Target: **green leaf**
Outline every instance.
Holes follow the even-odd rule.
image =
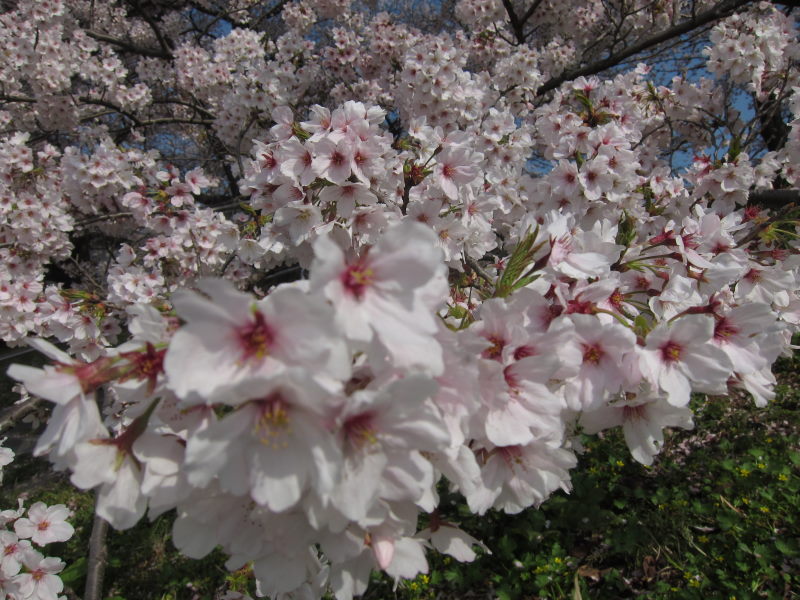
[[[792,556],[797,554],[797,549],[796,544],[791,540],[784,540],[778,537],[774,543],[776,549],[783,554]]]
[[[742,150],[741,138],[737,135],[732,138],[729,149],[727,155],[728,161],[734,161],[741,154]]]
[[[537,274],[538,275],[531,275],[525,276],[516,281],[513,287],[513,292],[521,288],[526,286],[536,280],[541,276]]]
[[[591,112],[594,108],[592,103],[588,96],[583,92],[576,90],[574,93],[575,97],[586,110]]]
[[[502,275],[496,285],[494,297],[505,297],[513,291],[518,280],[523,274],[532,261],[535,254],[543,244],[535,245],[539,230],[538,225],[535,231],[523,237],[513,252]]]
[[[499,540],[498,547],[500,551],[501,555],[504,555],[513,558],[513,554],[516,547],[516,545],[512,539],[505,535]]]
[[[574,575],[573,585],[572,600],[584,600],[581,592],[581,579],[577,572]]]
[[[615,243],[627,247],[635,240],[637,235],[636,220],[625,211],[623,211],[618,223],[618,231],[615,239]]]
[[[717,519],[721,529],[725,531],[729,530],[735,526],[738,518],[730,513],[726,512],[718,514]]]
[[[453,317],[459,319],[463,319],[468,315],[468,311],[465,307],[456,305],[449,308],[448,313]]]
[[[644,315],[640,314],[634,320],[633,326],[633,330],[635,334],[641,337],[646,337],[650,330],[650,324],[648,320]]]
[[[71,587],[86,575],[88,568],[88,562],[85,557],[81,557],[71,564],[61,572],[59,576],[65,584]]]
[[[462,576],[460,571],[447,570],[444,574],[445,579],[452,583],[458,583],[462,581]]]

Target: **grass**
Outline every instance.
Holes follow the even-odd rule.
[[[585,440],[586,450],[573,476],[572,494],[557,493],[539,509],[512,516],[493,513],[480,518],[461,512],[457,518],[465,530],[488,543],[493,552],[466,567],[438,557],[430,574],[404,586],[399,597],[411,599],[438,598],[440,591],[453,598],[470,594],[508,599],[582,598],[722,599],[729,600],[800,598],[800,520],[797,513],[800,500],[800,386],[797,380],[798,360],[786,360],[777,366],[781,382],[776,400],[764,409],[754,409],[748,397],[695,399],[696,427],[693,432],[675,432],[652,468],[632,462],[619,431]]]
[[[692,432],[674,432],[652,468],[633,462],[618,431],[584,440],[586,449],[573,476],[572,494],[556,494],[540,508],[512,516],[492,512],[482,517],[470,515],[454,496],[442,495],[442,512],[492,549],[467,566],[441,556],[431,556],[431,572],[396,588],[387,578],[376,574],[366,599],[430,600],[451,598],[552,599],[650,598],[655,599],[800,599],[800,525],[797,508],[800,504],[800,402],[799,359],[782,359],[778,365],[778,398],[765,409],[755,409],[747,397],[695,399],[696,427]],[[109,561],[104,598],[111,600],[196,600],[214,597],[220,590],[253,587],[247,571],[230,574],[224,569],[224,556],[218,551],[200,562],[182,558],[171,545],[171,514],[150,523],[145,521],[128,531],[109,534]],[[76,534],[69,542],[49,547],[49,555],[60,556],[68,565],[63,578],[72,589],[82,593],[86,568],[86,550],[92,522],[92,495],[73,491],[63,475],[44,477],[46,462],[22,456],[6,469],[0,508],[15,507],[17,494],[24,491],[28,505],[39,499],[49,504],[64,503],[73,508]]]

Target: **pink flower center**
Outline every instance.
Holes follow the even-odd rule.
[[[646,413],[644,404],[633,406],[625,406],[622,408],[623,412],[623,419],[626,421],[631,421],[644,419]]]
[[[274,449],[286,448],[288,444],[286,437],[291,431],[289,407],[280,393],[274,393],[264,399],[256,402],[258,409],[256,422],[252,432],[257,435],[261,443]]]
[[[714,338],[718,341],[727,341],[730,337],[739,333],[739,329],[733,325],[729,319],[724,317],[715,323],[714,334]]]
[[[37,525],[37,529],[40,531],[46,531],[50,526],[50,525],[49,521],[45,520],[43,520]]]
[[[505,340],[498,336],[491,336],[486,339],[491,343],[491,346],[483,351],[481,356],[486,359],[497,360],[501,357],[503,349],[506,344]]]
[[[755,269],[751,269],[745,274],[744,279],[752,283],[756,283],[760,282],[762,278],[761,274],[761,270]]]
[[[505,368],[503,372],[506,383],[509,387],[512,393],[518,393],[520,385],[520,379],[518,375],[514,370],[511,364]]]
[[[582,314],[594,314],[595,306],[593,302],[589,301],[585,301],[578,299],[572,299],[567,302],[566,314],[571,314],[575,313]]]
[[[374,271],[369,267],[359,263],[348,267],[344,272],[342,276],[342,283],[347,291],[358,300],[362,299],[368,287],[374,283]]]
[[[253,320],[249,323],[238,329],[238,339],[242,354],[241,360],[246,362],[253,359],[260,360],[267,356],[274,341],[274,334],[272,330],[266,322],[263,315],[260,311],[255,310],[253,314]]]
[[[621,310],[622,306],[624,302],[624,296],[620,290],[616,289],[609,298],[609,302],[612,306],[618,310]]]
[[[330,162],[332,166],[342,166],[345,162],[345,157],[342,153],[338,151],[334,151],[331,155]]]
[[[267,168],[265,169],[272,170],[277,166],[277,162],[274,157],[272,153],[263,153],[260,155],[262,168]]]
[[[139,380],[148,380],[148,393],[152,393],[155,388],[159,375],[164,372],[163,361],[166,353],[166,349],[157,350],[153,344],[148,342],[144,351],[124,353],[121,355],[130,361],[131,365],[131,371],[123,376],[120,380],[124,381],[131,378]]]
[[[536,349],[532,346],[528,345],[524,345],[517,348],[514,352],[513,356],[515,360],[520,360],[527,357],[536,355]]]
[[[368,444],[373,445],[378,442],[377,435],[377,428],[374,422],[374,415],[370,411],[351,417],[345,421],[343,428],[344,435],[348,442],[349,442],[358,449]]]
[[[683,351],[683,347],[680,345],[673,341],[669,341],[660,347],[661,355],[662,359],[665,363],[670,364],[680,361]]]
[[[598,365],[605,353],[603,349],[597,344],[583,344],[583,362]]]
[[[501,447],[497,449],[507,466],[511,467],[522,464],[522,451],[520,445],[515,445],[513,446]]]
[[[79,381],[82,389],[84,393],[89,394],[103,384],[109,381],[117,376],[117,372],[112,366],[113,360],[108,357],[102,357],[90,363],[79,363],[74,365],[58,363],[57,371],[74,374]]]

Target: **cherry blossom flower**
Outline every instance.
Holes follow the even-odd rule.
[[[212,399],[223,388],[251,376],[275,374],[292,365],[315,365],[322,376],[346,377],[349,372],[349,358],[345,344],[338,338],[329,307],[298,289],[283,288],[258,302],[221,281],[206,280],[197,284],[212,300],[187,292],[173,298],[178,314],[188,323],[175,334],[165,357],[164,366],[172,388],[179,397],[188,398],[193,392]]]
[[[537,506],[556,489],[570,490],[570,480],[568,470],[574,467],[577,461],[573,453],[565,449],[551,446],[543,442],[533,442],[524,446],[516,445],[500,447],[489,447],[484,449],[488,457],[482,469],[482,475],[485,486],[481,498],[473,503],[474,509],[481,514],[493,506],[511,514],[515,514],[530,506]]]
[[[345,142],[336,143],[326,137],[314,145],[314,154],[315,156],[312,167],[320,176],[336,184],[340,185],[344,184],[351,174],[351,166],[352,158],[350,146]]]
[[[29,538],[36,544],[41,546],[56,542],[66,541],[74,534],[74,527],[65,521],[70,515],[70,511],[62,504],[47,507],[43,502],[37,502],[28,508],[28,517],[18,519],[14,524],[15,532],[22,538]]]
[[[72,472],[71,480],[74,485],[85,490],[99,487],[97,499],[96,512],[117,529],[127,529],[135,525],[144,514],[147,503],[146,497],[141,493],[142,471],[130,447],[132,443],[131,438],[134,431],[129,430],[128,436],[124,434],[116,439],[105,436],[78,443],[75,447],[71,468]]]
[[[688,405],[691,389],[712,393],[725,393],[728,379],[733,367],[724,351],[710,343],[714,332],[714,322],[710,317],[703,315],[689,315],[680,317],[671,325],[661,324],[648,334],[645,348],[640,352],[642,372],[649,378],[653,385],[667,393],[667,398],[670,404],[677,407],[682,407]]]
[[[75,398],[82,398],[113,377],[110,359],[105,358],[89,363],[77,361],[48,342],[42,339],[30,339],[29,344],[56,362],[57,367],[46,366],[43,370],[15,363],[8,370],[9,376],[22,382],[29,392],[56,403],[63,405]]]
[[[452,200],[458,199],[458,187],[471,183],[477,177],[479,172],[476,166],[479,158],[471,156],[467,148],[460,147],[447,148],[436,157],[436,165],[434,169],[434,177],[446,196]]]
[[[312,292],[320,292],[331,301],[336,311],[336,318],[349,338],[361,342],[370,342],[374,337],[385,347],[398,366],[422,366],[440,374],[442,367],[441,349],[431,336],[436,332],[437,326],[432,310],[438,306],[446,294],[446,283],[440,251],[435,247],[435,237],[429,229],[417,223],[406,222],[386,231],[377,244],[354,259],[347,259],[340,247],[331,238],[321,237],[314,245],[315,257],[311,270],[310,286]]]
[[[0,547],[2,547],[2,554],[0,557],[0,572],[2,572],[3,577],[10,578],[18,574],[22,566],[22,562],[25,555],[32,550],[31,542],[25,539],[21,539],[13,532],[4,530],[0,532]]]
[[[282,512],[294,506],[308,486],[313,486],[318,494],[328,493],[336,481],[341,459],[341,452],[332,434],[324,425],[333,413],[333,405],[326,406],[324,389],[309,384],[303,371],[291,371],[272,379],[252,378],[226,390],[226,394],[239,398],[237,410],[188,439],[186,465],[189,483],[197,487],[206,487],[213,476],[218,476],[222,489],[237,495],[249,493],[257,503],[277,512]]]
[[[615,322],[603,323],[596,317],[591,315],[573,314],[568,317],[574,326],[574,341],[579,347],[582,357],[582,363],[576,375],[567,381],[565,392],[571,408],[578,410],[589,410],[603,401],[605,394],[614,393],[623,387],[626,382],[625,359],[627,354],[635,353],[635,336],[632,331]]]
[[[57,558],[46,558],[38,552],[32,550],[25,553],[22,561],[28,572],[18,574],[14,578],[14,582],[23,598],[39,600],[58,600],[58,594],[62,591],[64,586],[62,581],[56,574],[64,569],[65,563]]]
[[[663,429],[669,427],[680,427],[684,429],[693,429],[694,425],[691,410],[685,406],[675,406],[662,397],[645,393],[642,398],[632,393],[629,398],[611,402],[582,413],[580,423],[586,433],[591,434],[617,426],[622,426],[624,437],[634,459],[645,465],[651,465],[655,455],[659,453],[664,443]]]

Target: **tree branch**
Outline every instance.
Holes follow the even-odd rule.
[[[35,103],[38,101],[34,98],[11,95],[0,95],[0,101],[5,102],[31,103]]]
[[[543,0],[535,0],[520,20],[521,26],[524,26],[525,24],[530,18],[540,5],[542,4]]]
[[[119,39],[106,34],[89,30],[85,30],[86,35],[96,40],[108,43],[116,46],[121,50],[144,56],[152,57],[167,60],[171,60],[173,57],[171,52],[166,52],[162,49],[153,49],[140,47],[124,40]]]
[[[525,43],[524,42],[523,23],[519,19],[515,12],[510,0],[502,0],[502,3],[507,13],[512,30],[519,44]]]
[[[104,574],[107,561],[107,549],[106,540],[108,528],[108,523],[103,518],[96,514],[93,520],[93,524],[89,544],[89,553],[87,571],[86,584],[84,592],[84,600],[101,600],[103,597],[102,593]]]
[[[165,37],[158,24],[141,6],[138,0],[131,0],[132,5],[136,10],[138,14],[148,25],[154,33],[163,53],[171,59],[174,46],[173,42],[169,39]]]
[[[766,189],[764,190],[756,190],[749,193],[748,198],[749,202],[765,208],[776,209],[782,208],[791,203],[800,203],[800,189]]]
[[[673,38],[678,37],[706,24],[729,16],[746,5],[751,4],[753,0],[725,0],[713,8],[698,14],[691,18],[656,35],[646,39],[606,58],[576,69],[568,70],[544,83],[537,91],[535,95],[540,96],[557,88],[562,84],[582,76],[593,75],[612,67],[627,59]]]
[[[32,397],[27,400],[19,404],[16,404],[0,417],[0,433],[14,426],[19,421],[37,408],[41,401],[41,399],[37,397]]]
[[[289,0],[280,0],[278,3],[261,15],[253,26],[253,28],[257,28],[262,22],[268,19],[278,15],[282,11],[283,7],[287,4]]]

